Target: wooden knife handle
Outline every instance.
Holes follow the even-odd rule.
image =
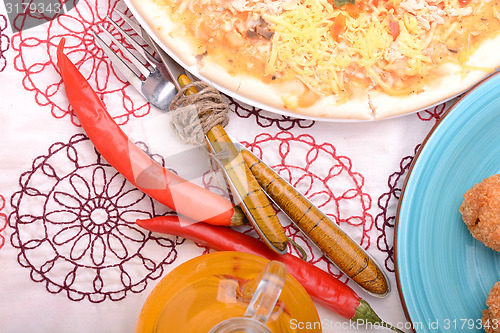
[[[227,174],[251,216],[247,216],[250,221],[256,224],[254,227],[264,241],[272,244],[271,248],[276,252],[283,254],[286,253],[288,242],[283,228],[269,200],[243,159],[242,155],[234,145],[221,125],[213,127],[207,134],[207,137],[215,151],[216,154],[221,154],[218,158],[221,162]]]
[[[246,149],[241,149],[241,155],[260,185],[265,191],[280,208],[315,245],[323,252],[326,257],[355,282],[369,293],[378,296],[386,296],[390,288],[388,279],[375,261],[333,221],[273,170]]]

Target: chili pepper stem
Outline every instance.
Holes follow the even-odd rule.
[[[356,309],[356,314],[350,319],[353,321],[362,323],[366,324],[367,323],[378,324],[391,330],[400,333],[404,333],[403,331],[387,323],[382,320],[365,300],[361,299],[359,305]]]
[[[249,222],[242,210],[239,206],[234,206],[233,211],[234,209],[234,212],[231,218],[229,226],[233,227],[242,225],[249,224]]]

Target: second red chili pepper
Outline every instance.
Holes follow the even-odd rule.
[[[368,303],[355,293],[350,287],[333,276],[313,265],[291,254],[280,255],[267,248],[264,243],[255,238],[226,227],[220,227],[192,221],[179,221],[178,216],[160,216],[152,219],[142,220],[137,220],[137,224],[147,230],[183,237],[216,250],[227,251],[237,251],[249,253],[261,256],[271,260],[277,260],[285,264],[289,273],[304,287],[313,300],[329,309],[346,318],[355,321],[368,322],[384,326],[395,331],[402,332],[396,328],[391,326],[381,320]]]
[[[244,219],[242,212],[234,207],[229,200],[182,178],[163,167],[152,159],[129,139],[108,113],[104,104],[76,67],[63,52],[65,40],[62,38],[57,51],[58,63],[68,99],[85,132],[104,159],[129,181],[138,188],[149,196],[179,213],[196,220],[219,225],[226,225],[237,224]]]

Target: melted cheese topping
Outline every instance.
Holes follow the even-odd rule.
[[[339,103],[346,101],[362,91],[381,90],[390,95],[409,94],[422,91],[428,82],[440,76],[439,66],[450,62],[460,64],[465,71],[471,69],[466,62],[484,40],[495,37],[500,33],[500,6],[497,0],[472,0],[465,6],[461,7],[458,0],[357,0],[356,4],[335,8],[328,0],[163,0],[170,4],[173,19],[182,21],[187,33],[199,43],[200,53],[207,53],[220,61],[231,73],[245,73],[277,82],[297,78],[305,85],[309,101],[314,99],[310,95],[323,96],[334,95]],[[271,38],[255,34],[254,28],[261,20],[272,34]],[[298,102],[288,106],[292,108],[305,105],[307,101]]]
[[[266,74],[274,74],[292,68],[302,82],[310,89],[321,95],[335,94],[344,100],[352,96],[353,83],[361,88],[382,89],[390,95],[408,94],[423,89],[424,78],[430,75],[444,61],[457,62],[467,68],[466,63],[477,46],[466,40],[467,47],[455,52],[456,42],[447,47],[447,40],[460,29],[471,37],[482,35],[491,37],[493,32],[498,34],[498,22],[487,11],[497,12],[497,4],[476,3],[466,8],[461,8],[452,1],[442,2],[417,0],[387,1],[377,7],[360,6],[361,10],[353,12],[352,8],[336,9],[329,2],[322,0],[303,0],[288,8],[280,15],[263,15],[264,19],[271,23],[275,32],[271,54],[266,64]],[[342,30],[337,41],[331,33],[338,16],[343,16]],[[488,23],[496,27],[488,27]],[[449,8],[449,13],[443,9]]]

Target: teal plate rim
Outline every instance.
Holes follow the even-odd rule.
[[[477,99],[486,95],[486,101],[493,103],[500,103],[500,72],[497,71],[476,85],[456,101],[445,113],[442,117],[431,129],[417,151],[410,166],[402,187],[395,217],[394,238],[394,255],[396,282],[398,291],[406,318],[411,325],[409,329],[415,332],[480,332],[480,323],[474,320],[482,318],[480,313],[474,318],[458,318],[451,315],[447,318],[439,317],[425,318],[426,313],[433,312],[432,298],[437,297],[433,293],[437,293],[444,301],[453,302],[455,295],[445,294],[447,286],[439,290],[445,282],[436,280],[438,287],[429,285],[431,280],[429,276],[432,267],[420,267],[429,263],[421,263],[422,259],[432,259],[435,254],[425,248],[416,247],[420,245],[428,245],[432,248],[438,248],[444,245],[428,243],[421,244],[415,243],[409,244],[409,236],[404,234],[410,229],[408,221],[411,217],[408,211],[414,201],[420,199],[412,199],[411,194],[422,189],[418,187],[418,179],[422,177],[422,169],[428,169],[427,160],[437,161],[438,157],[432,155],[435,146],[444,145],[448,142],[442,138],[450,140],[457,136],[464,140],[462,133],[450,131],[453,127],[454,122],[465,117],[471,117],[477,121],[476,110],[479,106],[475,107],[473,102]],[[453,231],[452,236],[467,237],[467,246],[474,252],[474,256],[500,258],[500,254],[496,253],[472,238],[464,224]],[[414,222],[410,231],[417,230],[416,238],[427,236],[421,224]],[[491,282],[481,284],[483,299],[485,290],[490,290]],[[470,184],[462,185],[464,191],[482,179],[473,179]],[[408,274],[412,270],[416,271],[423,270],[417,278]],[[444,275],[443,271],[451,267],[438,267],[434,266],[434,270],[438,270]],[[420,291],[412,290],[412,283],[424,289]],[[500,264],[493,274],[499,273],[495,280],[500,279]],[[417,255],[409,258],[407,256],[413,249]],[[471,303],[476,298],[472,294]],[[460,199],[463,199],[463,193],[460,193]],[[451,260],[460,260],[449,256]],[[458,209],[452,214],[459,214]],[[495,172],[500,170],[499,164]],[[436,264],[441,264],[437,258]],[[454,308],[457,304],[449,305]],[[500,137],[500,125],[498,133]],[[426,255],[419,254],[420,251]],[[443,169],[443,165],[438,166]],[[500,108],[498,114],[500,116]]]

